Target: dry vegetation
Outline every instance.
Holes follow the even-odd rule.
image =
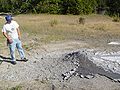
[[[26,49],[29,50],[29,47],[34,47],[32,45],[40,46],[40,44],[42,44],[59,41],[74,40],[80,40],[88,42],[92,44],[93,44],[93,40],[95,42],[102,42],[102,43],[111,41],[109,40],[112,39],[116,39],[116,40],[120,38],[120,23],[118,22],[113,22],[112,18],[108,16],[94,15],[83,16],[75,15],[50,15],[42,14],[36,15],[32,14],[30,14],[25,15],[19,15],[14,17],[15,20],[20,24],[20,28],[22,32],[22,38]],[[0,28],[1,30],[3,23],[4,25],[4,20],[3,18],[4,17],[0,18]],[[84,24],[80,24],[80,18],[84,18]],[[3,42],[4,41],[3,37],[1,32],[0,40]],[[29,43],[31,43],[31,44],[30,46]],[[104,38],[104,42],[103,40]]]

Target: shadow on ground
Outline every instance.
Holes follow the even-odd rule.
[[[2,62],[6,62],[11,63],[11,58],[9,57],[7,57],[0,55],[0,64],[2,64]],[[16,59],[16,61],[21,61],[21,62],[26,60]]]

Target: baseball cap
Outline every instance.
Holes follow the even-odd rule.
[[[12,20],[12,16],[10,15],[6,15],[5,17],[6,21],[11,21]]]

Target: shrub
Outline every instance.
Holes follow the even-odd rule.
[[[84,26],[85,22],[85,18],[81,17],[79,19],[79,24],[83,24]]]
[[[114,16],[113,17],[113,22],[119,22],[120,20],[119,14]]]

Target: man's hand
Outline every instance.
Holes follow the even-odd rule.
[[[9,44],[13,43],[13,40],[5,33],[7,32],[3,32],[3,34],[7,39],[7,43]]]
[[[21,40],[21,37],[18,37],[19,40]]]
[[[13,40],[11,39],[7,39],[7,43],[10,44],[14,43],[13,42]]]

